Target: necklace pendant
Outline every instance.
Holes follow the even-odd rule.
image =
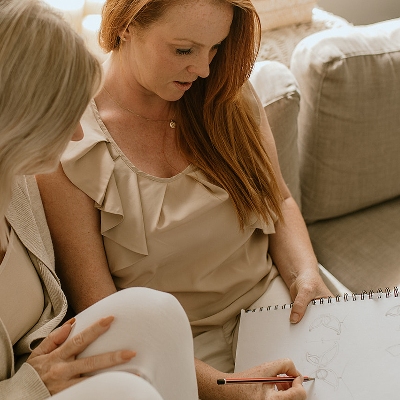
[[[175,129],[176,127],[176,120],[175,122],[172,118],[169,123],[170,128]]]

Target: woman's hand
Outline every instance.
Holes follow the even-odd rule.
[[[199,383],[199,397],[204,400],[218,399],[221,400],[245,400],[249,399],[256,400],[302,400],[306,399],[306,392],[302,385],[303,379],[295,367],[292,361],[288,359],[283,359],[270,362],[268,362],[239,373],[228,374],[219,372],[196,359],[197,374]],[[237,384],[217,385],[216,381],[220,378],[272,377],[281,374],[285,374],[289,376],[295,376],[296,378],[292,383],[286,384],[279,384],[276,389],[275,384],[258,383],[256,384]],[[205,368],[200,369],[201,365]]]
[[[128,362],[137,354],[129,350],[124,350],[105,353],[86,358],[76,359],[76,357],[100,336],[108,330],[115,317],[110,316],[101,319],[80,333],[68,339],[72,326],[73,320],[69,321],[54,331],[46,338],[41,343],[30,355],[27,361],[37,372],[49,391],[51,396],[87,378],[81,376],[81,375]]]
[[[308,269],[302,271],[295,279],[289,288],[290,294],[293,301],[293,304],[290,316],[290,320],[292,323],[296,323],[300,321],[304,315],[308,304],[314,299],[333,296],[323,281],[319,273],[318,269]]]
[[[239,397],[231,397],[231,399],[246,399],[281,400],[299,400],[306,399],[306,392],[302,385],[303,379],[291,360],[287,359],[283,359],[263,364],[240,373],[230,374],[230,377],[240,378],[241,377],[272,377],[281,374],[298,377],[290,384],[280,384],[275,386],[275,384],[246,384],[230,385],[229,389],[241,393]]]

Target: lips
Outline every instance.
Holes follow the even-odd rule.
[[[185,91],[189,89],[190,89],[190,86],[191,88],[193,82],[186,82],[174,81],[175,85],[181,90]]]

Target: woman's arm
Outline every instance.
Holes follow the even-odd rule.
[[[62,286],[73,309],[77,313],[85,309],[94,303],[116,291],[108,266],[100,229],[100,217],[99,212],[94,206],[94,201],[70,182],[64,173],[61,164],[54,173],[42,175],[36,177],[40,191],[48,224],[51,234],[55,251],[56,265],[56,270],[62,282]]]
[[[272,163],[276,178],[284,199],[282,205],[283,221],[278,221],[275,226],[276,233],[270,235],[269,253],[289,289],[291,297],[294,302],[290,316],[291,322],[295,323],[301,320],[310,301],[316,298],[333,296],[324,283],[319,273],[318,263],[314,253],[304,219],[281,174],[275,142],[266,115],[258,98],[261,117],[261,131],[264,141],[264,145]]]
[[[291,297],[294,301],[290,316],[291,322],[296,323],[301,320],[306,310],[307,306],[312,299],[331,296],[332,294],[324,283],[320,275],[317,260],[313,251],[306,226],[297,205],[292,197],[287,197],[284,201],[282,207],[284,222],[278,222],[275,227],[277,233],[270,235],[270,254],[281,275],[289,289]]]

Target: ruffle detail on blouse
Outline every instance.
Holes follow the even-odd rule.
[[[263,220],[255,216],[254,215],[254,219],[250,220],[249,227],[255,229],[259,229],[265,234],[271,234],[275,233],[275,227],[272,219],[271,218],[269,223],[267,223]]]
[[[85,138],[78,142],[70,142],[62,157],[61,161],[64,172],[71,182],[96,202],[94,206],[101,211],[101,234],[131,251],[144,256],[148,254],[147,244],[145,239],[140,196],[137,191],[131,191],[131,202],[134,201],[137,205],[134,218],[130,218],[130,231],[132,235],[124,235],[125,230],[115,229],[122,223],[127,222],[123,210],[123,204],[114,174],[115,162],[109,150],[111,144],[100,128],[93,113],[92,106],[90,104],[81,120]],[[130,178],[137,179],[136,175],[132,174]]]

